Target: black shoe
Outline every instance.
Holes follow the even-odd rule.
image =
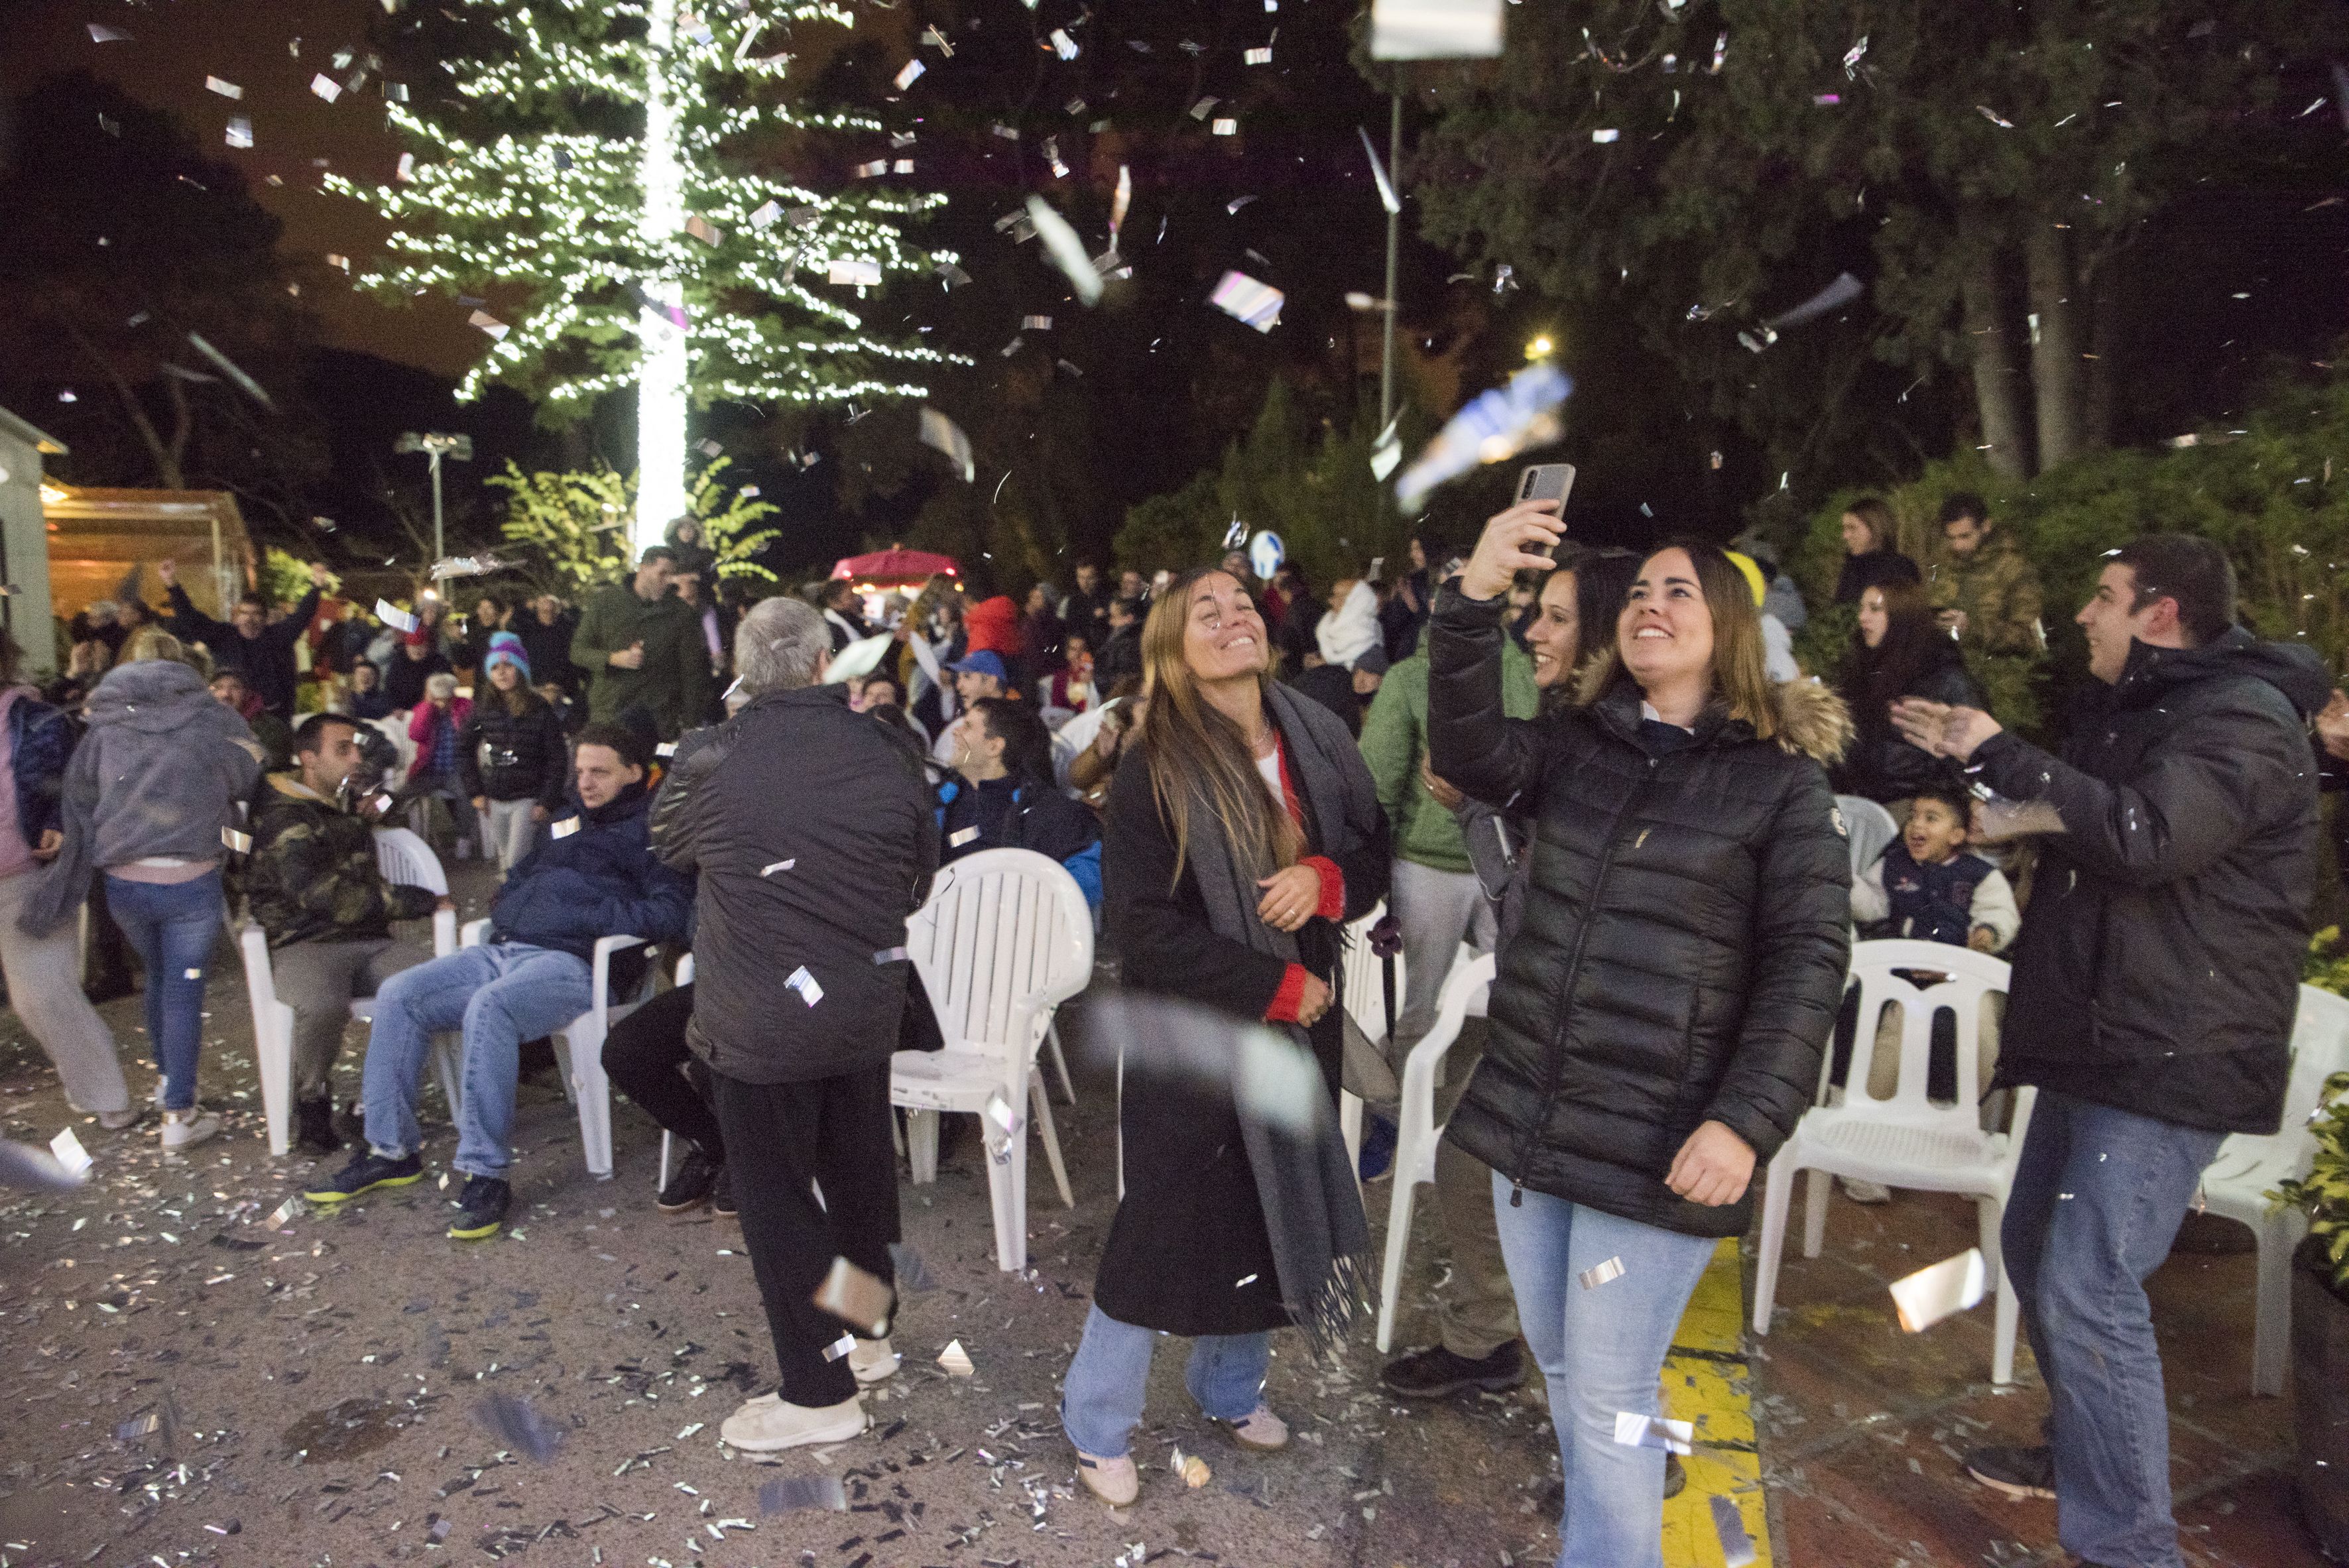
[[[331,1103],[327,1098],[298,1099],[295,1107],[295,1134],[293,1146],[302,1152],[323,1155],[334,1152],[343,1146],[344,1140],[336,1131]]]
[[[364,1106],[362,1101],[353,1099],[344,1108],[332,1113],[333,1130],[344,1144],[350,1146],[364,1146],[367,1142],[365,1128]]]
[[[2051,1447],[1993,1446],[1969,1450],[1963,1459],[1967,1473],[1982,1484],[2014,1499],[2054,1499],[2057,1496]]]
[[[1516,1388],[1523,1380],[1524,1367],[1519,1344],[1512,1339],[1482,1359],[1473,1360],[1455,1355],[1439,1344],[1391,1360],[1381,1372],[1381,1384],[1389,1392],[1406,1398],[1437,1398],[1468,1388],[1498,1393]]]
[[[1684,1490],[1687,1482],[1686,1471],[1678,1455],[1667,1452],[1662,1496],[1667,1500],[1676,1497]],[[1562,1480],[1554,1480],[1548,1482],[1537,1502],[1537,1510],[1546,1517],[1553,1519],[1564,1511],[1564,1488]]]
[[[714,1213],[726,1217],[736,1217],[738,1213],[730,1177],[730,1166],[719,1165],[718,1169],[711,1193],[711,1203]]]
[[[452,1239],[473,1240],[485,1239],[501,1229],[511,1202],[511,1184],[502,1179],[476,1175],[470,1177],[458,1202],[460,1212],[450,1223],[448,1233]]]
[[[378,1189],[409,1185],[420,1180],[423,1169],[419,1152],[398,1159],[387,1159],[364,1147],[341,1171],[304,1190],[302,1196],[311,1202],[323,1204],[340,1203]]]
[[[697,1146],[688,1143],[682,1161],[657,1196],[657,1204],[662,1212],[675,1213],[697,1208],[709,1197],[722,1168],[705,1155]]]

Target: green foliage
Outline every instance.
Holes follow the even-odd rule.
[[[1408,528],[1370,471],[1371,449],[1378,431],[1374,410],[1361,408],[1344,429],[1325,421],[1318,430],[1299,412],[1286,383],[1275,380],[1248,434],[1228,446],[1218,469],[1202,471],[1179,490],[1146,500],[1130,509],[1113,543],[1117,564],[1149,573],[1162,568],[1177,571],[1216,560],[1234,524],[1244,524],[1249,534],[1267,528],[1281,536],[1288,559],[1299,563],[1317,589],[1341,576],[1359,574],[1375,556],[1397,567],[1404,557]]]
[[[2281,1182],[2269,1195],[2275,1203],[2302,1209],[2308,1217],[2312,1239],[2324,1259],[2330,1284],[2335,1294],[2349,1301],[2349,1071],[2334,1074],[2325,1083],[2319,1113],[2309,1124],[2317,1147],[2309,1172],[2305,1178]]]
[[[537,555],[542,575],[573,597],[622,576],[631,565],[628,523],[635,511],[636,480],[602,464],[587,471],[525,473],[509,460],[506,472],[484,481],[509,492],[508,514],[501,527],[503,537]],[[780,509],[726,484],[722,477],[731,459],[715,459],[692,480],[688,492],[689,511],[701,522],[705,545],[718,557],[718,575],[775,582],[775,574],[754,557],[780,535],[778,530],[759,526]]]
[[[271,604],[291,604],[298,602],[312,587],[309,563],[293,553],[276,546],[266,548],[259,575],[260,584],[258,590]],[[321,592],[331,594],[340,589],[339,574],[328,572]]]
[[[2341,943],[2341,928],[2337,925],[2329,925],[2315,933],[2310,940],[2303,960],[2302,982],[2349,998],[2349,950],[2344,950]]]
[[[1896,512],[1900,547],[1931,574],[1941,557],[1934,521],[1942,500],[1957,490],[1984,494],[1995,518],[2032,561],[2044,586],[2049,653],[2043,660],[1980,660],[1974,665],[2004,721],[2029,728],[2047,704],[2033,701],[2037,681],[2079,679],[2085,650],[2071,615],[2093,591],[2106,552],[2143,532],[2177,531],[2206,536],[2227,549],[2239,574],[2240,619],[2261,637],[2304,640],[2336,669],[2349,644],[2349,464],[2334,455],[2349,456],[2349,372],[2336,372],[2319,383],[2278,382],[2232,428],[2198,432],[2189,446],[2097,452],[2025,481],[2002,480],[1972,455],[1929,465],[1915,481],[1881,493]],[[1858,492],[1844,490],[1815,512],[1788,565],[1814,605],[1828,601],[1841,559],[1839,516]]]

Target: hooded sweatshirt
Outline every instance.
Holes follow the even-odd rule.
[[[36,936],[55,929],[81,901],[91,872],[162,856],[192,863],[218,861],[223,856],[222,830],[236,827],[235,803],[250,796],[261,774],[262,750],[243,719],[212,696],[203,677],[177,660],[142,660],[110,670],[93,691],[88,702],[88,732],[67,767],[63,795],[64,846],[29,900],[21,924]]]
[[[1325,614],[1317,627],[1317,640],[1321,655],[1328,664],[1350,669],[1365,653],[1382,645],[1376,593],[1369,584],[1358,582],[1351,587],[1339,609]]]

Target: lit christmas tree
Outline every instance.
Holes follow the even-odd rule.
[[[632,531],[639,549],[688,506],[688,407],[697,400],[833,404],[926,396],[916,377],[948,356],[870,331],[848,303],[894,273],[925,271],[956,258],[910,248],[898,226],[943,200],[867,183],[888,173],[911,173],[911,159],[856,163],[857,182],[831,195],[799,184],[809,133],[837,133],[852,157],[882,156],[880,121],[787,101],[791,27],[854,25],[843,7],[784,0],[731,0],[699,11],[679,0],[440,0],[416,26],[441,31],[431,11],[458,23],[482,46],[443,54],[457,96],[442,103],[391,103],[390,122],[411,140],[393,183],[369,187],[330,177],[329,188],[370,203],[394,225],[384,260],[361,284],[387,299],[525,290],[527,304],[510,325],[477,309],[471,320],[495,341],[458,390],[467,399],[499,379],[542,399],[555,418],[583,417],[598,395],[637,385],[640,485]]]

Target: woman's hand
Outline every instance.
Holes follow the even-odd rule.
[[[1706,1120],[1690,1136],[1678,1152],[1665,1179],[1668,1186],[1685,1200],[1706,1206],[1723,1206],[1737,1202],[1747,1190],[1755,1162],[1755,1151],[1741,1136],[1718,1120]]]
[[[1565,528],[1557,514],[1560,503],[1550,499],[1520,502],[1489,520],[1461,577],[1461,591],[1472,600],[1490,600],[1505,595],[1516,573],[1525,570],[1547,572],[1555,563],[1547,555],[1533,553],[1534,549],[1551,549],[1564,537]]]
[[[1094,752],[1105,761],[1117,756],[1122,741],[1122,727],[1112,718],[1102,724],[1097,732],[1092,746]]]
[[[57,828],[48,828],[42,830],[38,843],[31,851],[35,859],[42,861],[53,860],[62,849],[63,832]]]
[[[1322,891],[1320,875],[1314,868],[1300,864],[1290,866],[1259,882],[1258,886],[1267,890],[1260,900],[1258,910],[1259,918],[1278,930],[1291,934],[1300,929],[1319,907]]]
[[[1429,761],[1423,759],[1421,770],[1423,783],[1437,804],[1446,810],[1456,810],[1465,799],[1461,790],[1433,772]]]
[[[1332,994],[1327,983],[1309,973],[1306,977],[1298,1009],[1298,1023],[1309,1028],[1326,1014],[1331,1003]]]

